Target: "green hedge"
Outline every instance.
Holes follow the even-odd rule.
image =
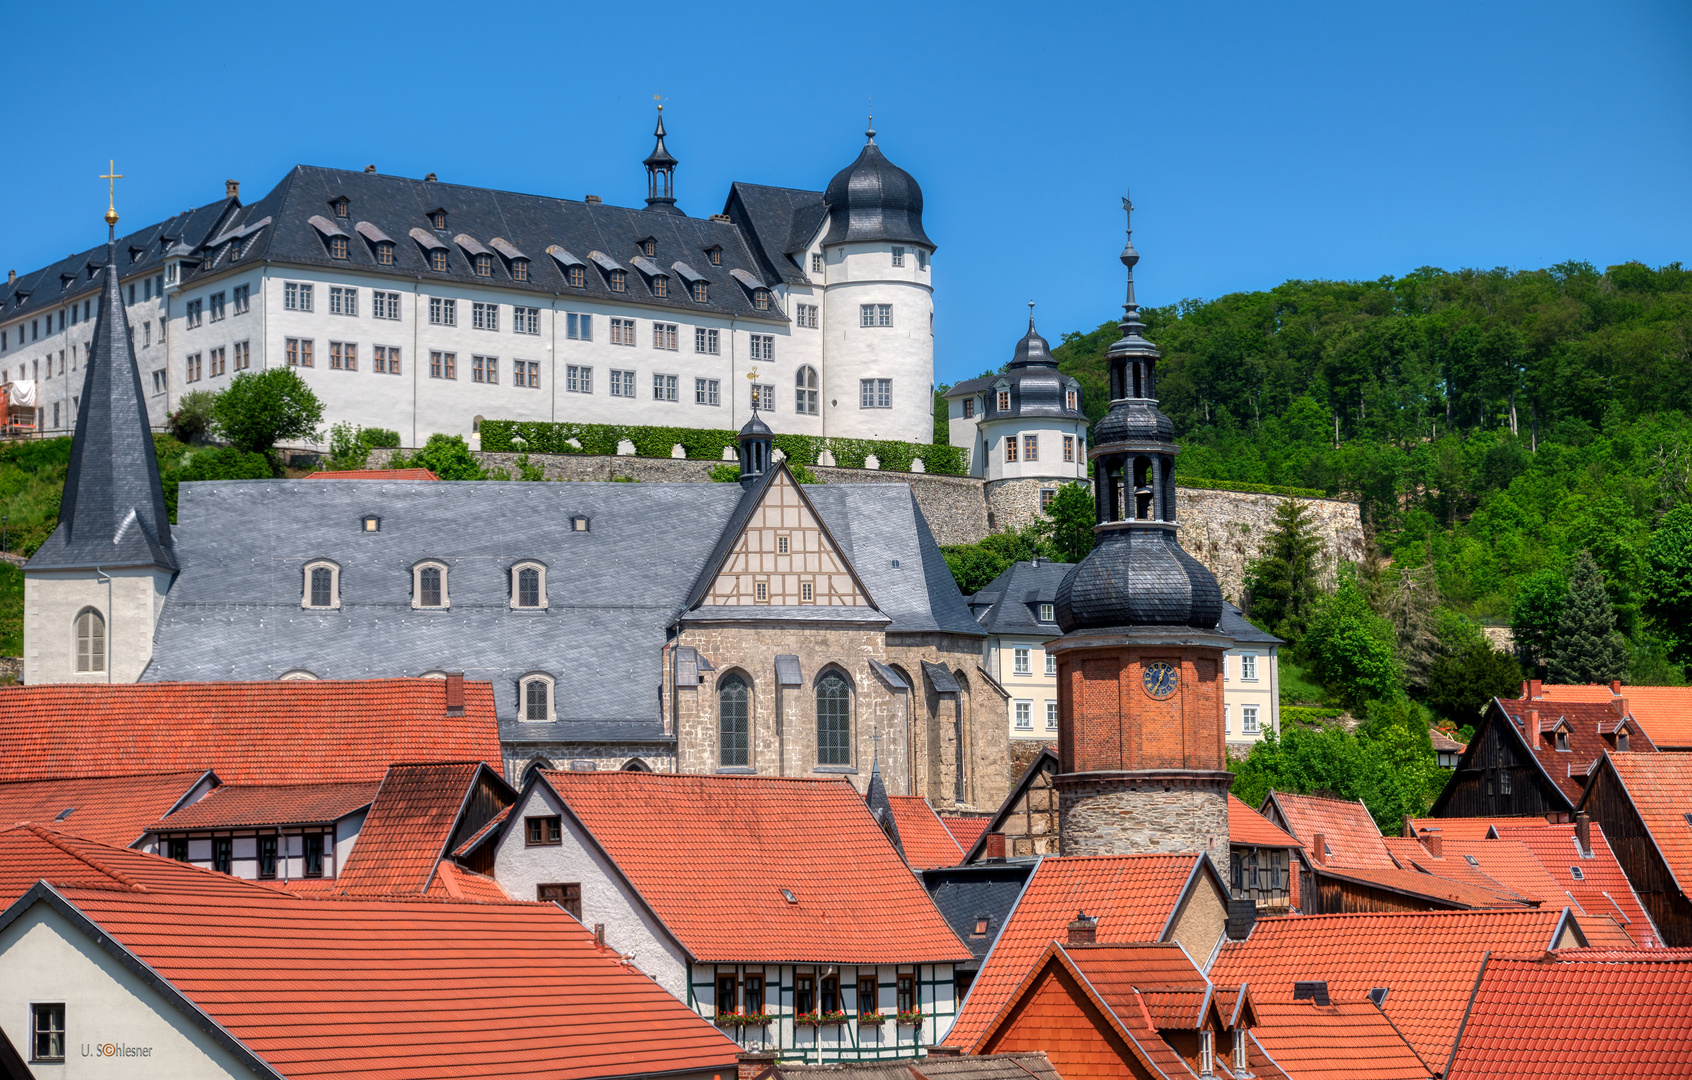
[[[1331,498],[1325,491],[1314,489],[1218,480],[1188,478],[1177,474],[1175,481],[1177,487],[1191,488],[1286,496],[1302,498]]]
[[[1343,709],[1334,708],[1283,705],[1280,712],[1283,723],[1294,722],[1311,726],[1319,726],[1328,722],[1337,720],[1345,714]]]
[[[633,443],[637,456],[669,458],[673,445],[681,444],[690,460],[721,460],[724,448],[737,448],[737,432],[727,430],[648,426],[499,420],[484,420],[480,426],[482,450],[490,452],[518,452],[565,454],[615,455],[621,439]],[[921,457],[929,473],[958,476],[966,475],[965,450],[956,447],[885,440],[850,439],[777,434],[772,441],[794,463],[814,466],[822,449],[830,449],[839,467],[862,468],[867,457],[873,453],[884,470],[909,471],[913,459]],[[570,445],[572,438],[580,447]]]

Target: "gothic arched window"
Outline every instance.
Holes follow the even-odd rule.
[[[523,562],[516,565],[511,572],[511,586],[510,607],[515,608],[544,608],[548,606],[546,591],[546,566],[537,562]]]
[[[75,618],[76,658],[76,671],[80,673],[96,673],[105,671],[107,659],[105,621],[102,615],[93,609],[85,609]]]
[[[447,568],[442,562],[427,561],[414,565],[413,570],[414,578],[412,604],[413,608],[450,608]]]
[[[730,674],[718,683],[720,766],[725,767],[744,767],[750,764],[749,743],[750,721],[750,690],[745,680],[737,674]]]
[[[330,560],[320,559],[306,564],[304,571],[304,585],[301,606],[310,609],[336,609],[340,608],[339,585],[339,566]]]
[[[848,684],[838,673],[830,671],[816,685],[818,765],[850,765],[851,696]]]
[[[799,368],[796,377],[796,412],[802,415],[818,415],[819,382],[816,370],[808,364]]]

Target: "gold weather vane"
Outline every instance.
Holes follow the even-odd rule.
[[[660,94],[654,94],[653,98],[657,103],[657,109],[660,114],[664,108],[663,103],[666,99]]]
[[[109,183],[109,207],[105,219],[110,227],[114,227],[120,217],[115,210],[115,179],[124,178],[122,174],[115,174],[115,159],[109,159],[109,174],[102,174],[100,178],[107,179]]]

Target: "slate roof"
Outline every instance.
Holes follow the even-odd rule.
[[[920,796],[888,796],[903,851],[909,865],[915,870],[956,865],[962,861],[964,851],[925,799]]]
[[[680,945],[700,962],[952,963],[970,956],[874,820],[861,797],[845,781],[626,772],[579,773],[540,771],[535,782],[545,782],[617,867]]]
[[[1427,1080],[1431,1073],[1384,1012],[1370,1001],[1332,1001],[1324,1007],[1309,999],[1294,1001],[1253,1000],[1258,1023],[1251,1031],[1251,1038],[1283,1071],[1297,1080]]]
[[[396,764],[388,769],[337,881],[341,893],[351,896],[389,896],[420,895],[431,890],[439,863],[450,854],[455,835],[474,790],[487,766],[479,761],[425,764]],[[508,806],[515,801],[515,793],[499,779],[497,770],[487,771]]]
[[[507,740],[665,741],[660,702],[661,650],[743,495],[735,484],[664,484],[254,480],[191,483],[181,486],[177,540],[183,567],[161,611],[148,680],[273,679],[300,668],[326,679],[383,678],[451,669],[493,684],[493,702]],[[830,485],[804,490],[878,605],[886,630],[980,635],[907,485]],[[539,671],[555,677],[557,724],[518,723],[519,678]],[[340,565],[340,609],[302,609],[303,565],[327,557]],[[447,564],[449,610],[411,609],[411,566],[427,557]],[[509,605],[509,570],[518,560],[546,563],[546,609],[515,611]],[[837,617],[844,608],[724,608],[730,618]],[[362,532],[360,518],[379,514],[380,532]],[[572,530],[575,515],[589,517],[589,531]],[[466,523],[508,523],[509,527],[466,527]]]
[[[923,196],[919,185],[909,173],[890,162],[875,142],[873,129],[866,132],[866,142],[857,159],[834,176],[824,190],[823,201],[829,210],[829,229],[823,243],[909,241],[931,248],[935,246],[924,231],[922,222]]]
[[[502,760],[489,685],[465,682],[463,717],[446,716],[446,681],[438,679],[387,679],[356,682],[320,681],[16,686],[0,688],[0,781],[213,769],[225,783],[260,784],[372,781],[382,777],[391,761],[432,757],[443,760],[476,759],[499,770]]]
[[[209,260],[183,278],[187,288],[210,276],[263,261],[416,281],[495,287],[551,300],[554,295],[698,312],[759,322],[787,322],[773,301],[769,310],[755,308],[751,294],[730,275],[737,269],[760,276],[758,262],[735,224],[675,214],[379,174],[297,165],[263,199],[234,211],[210,245],[195,248],[195,257]],[[636,244],[649,236],[657,243],[656,263],[674,277],[673,262],[684,262],[709,283],[707,303],[695,303],[689,290],[672,286],[664,297],[656,296],[648,274],[629,273],[624,293],[612,291],[609,277],[588,259],[597,251],[624,265],[640,252]],[[477,277],[462,234],[486,249],[498,237],[528,257],[528,281],[515,279],[512,260],[501,252],[494,257],[492,278]],[[309,218],[328,214],[330,223],[351,234],[346,260],[331,258],[326,240]],[[395,245],[392,266],[376,262],[376,242],[355,227],[362,222],[374,225]],[[237,261],[227,237],[237,228],[269,218],[271,223],[249,237]],[[563,252],[588,265],[583,287],[572,287],[561,265]],[[444,245],[449,269],[431,270],[427,249]],[[329,204],[337,195],[348,198],[348,218],[335,218]],[[447,211],[446,229],[435,230],[428,215],[437,208]],[[721,264],[713,266],[704,253],[713,246],[722,248]],[[411,236],[422,232],[427,244]]]
[[[1062,938],[1079,910],[1098,920],[1096,935],[1100,941],[1155,942],[1169,930],[1179,904],[1207,861],[1202,856],[1149,854],[1143,855],[1046,857],[1040,861],[972,985],[945,1044],[972,1048],[1053,940]]]
[[[214,790],[198,801],[168,816],[160,815],[149,831],[207,829],[302,824],[329,823],[368,806],[380,785],[372,780],[347,783],[272,785],[225,785]]]
[[[791,284],[809,284],[812,279],[796,257],[805,251],[820,232],[827,215],[821,192],[737,182],[732,185],[724,211],[746,236],[747,243],[766,273],[765,280],[777,280]]]
[[[539,1075],[569,1080],[715,1070],[732,1073],[739,1047],[636,969],[625,964],[555,905],[319,900],[255,888],[245,895],[197,896],[67,890],[62,898],[31,892],[79,924],[88,937],[107,936],[134,957],[112,957],[140,975],[146,967],[185,996],[188,1004],[222,1029],[211,1033],[235,1053],[250,1053],[287,1078],[376,1074],[392,1080]],[[28,897],[6,913],[8,923],[25,909]]]
[[[1685,815],[1692,812],[1692,753],[1641,754],[1608,754],[1604,763],[1614,771],[1680,892],[1684,895],[1692,894],[1692,820]]]
[[[1230,793],[1228,799],[1229,840],[1232,845],[1267,847],[1302,847],[1297,838],[1284,831]]]
[[[1559,956],[1556,960],[1493,959],[1475,987],[1461,1039],[1446,1074],[1449,1080],[1477,1080],[1508,1077],[1512,1080],[1554,1080],[1574,1076],[1591,1079],[1692,1076],[1692,961],[1612,963],[1570,962]]]
[[[1054,620],[1043,623],[1038,620],[1038,604],[1043,603],[1055,605],[1057,588],[1075,564],[1041,560],[1037,565],[1027,560],[1016,562],[971,598],[970,604],[983,629],[992,634],[1037,636],[1051,639],[1062,635]]]
[[[1021,894],[1034,868],[1032,863],[1008,864],[976,863],[924,870],[921,875],[925,886],[935,904],[959,938],[968,946],[974,959],[964,967],[978,970],[981,961],[989,952]],[[988,923],[985,932],[978,935],[974,931],[983,918]]]
[[[1257,627],[1244,617],[1242,610],[1224,599],[1219,629],[1224,633],[1232,637],[1240,644],[1253,644],[1274,645],[1285,644],[1284,640]]]
[[[0,910],[42,879],[59,889],[85,889],[142,894],[185,893],[233,894],[240,895],[268,891],[262,886],[224,874],[137,851],[57,831],[41,824],[26,824],[0,829]]]
[[[1329,852],[1325,861],[1329,868],[1373,869],[1392,870],[1397,868],[1381,839],[1380,831],[1362,800],[1350,801],[1324,796],[1271,791],[1260,807],[1265,816],[1274,821],[1273,808],[1286,823],[1288,831],[1298,838],[1307,851],[1317,833],[1323,834]]]
[[[1386,987],[1389,992],[1383,1008],[1431,1072],[1444,1067],[1485,954],[1538,956],[1555,943],[1564,921],[1563,910],[1415,912],[1294,916],[1260,919],[1247,940],[1224,942],[1209,974],[1217,982],[1249,984],[1256,1001],[1292,1003],[1295,981],[1326,981],[1331,1000],[1364,1001],[1371,988]]]
[[[1626,699],[1629,713],[1659,749],[1692,749],[1692,687],[1644,686],[1622,684],[1619,696]],[[1610,703],[1616,696],[1608,684],[1563,685],[1559,684],[1540,684],[1541,700],[1560,702]]]
[[[419,480],[438,481],[439,477],[427,468],[408,468],[406,469],[379,469],[320,471],[311,474],[305,479],[322,480],[342,480],[361,479],[384,480]]]
[[[983,407],[977,414],[981,422],[1035,418],[1058,418],[1086,422],[1079,382],[1073,376],[1059,371],[1057,361],[1050,354],[1047,342],[1037,333],[1031,314],[1027,333],[1019,342],[1004,372],[964,381],[955,385],[944,395],[947,399],[984,394]],[[1009,391],[1008,409],[1000,410],[997,394],[999,390]],[[1065,393],[1069,389],[1077,392],[1076,409],[1067,408]]]
[[[139,839],[151,824],[185,799],[202,780],[212,779],[203,770],[117,777],[87,778],[79,777],[0,783],[0,827],[19,822],[34,822],[104,843],[127,845]]]

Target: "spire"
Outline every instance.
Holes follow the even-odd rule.
[[[58,526],[29,563],[31,569],[149,567],[177,569],[143,389],[132,348],[115,258],[115,225],[118,218],[114,204],[105,215],[110,230],[98,314],[88,354]]]
[[[674,170],[678,162],[668,151],[664,141],[666,134],[662,114],[663,105],[660,99],[654,136],[656,141],[653,151],[643,162],[648,174],[648,194],[646,201],[648,210],[669,213],[682,213],[675,205],[674,180]]]
[[[880,736],[878,731],[872,736],[876,747],[873,760],[872,771],[865,795],[866,805],[876,822],[899,853],[902,859],[906,858],[890,799],[879,766],[878,751]]]
[[[756,393],[754,393],[752,417],[738,433],[740,472],[739,482],[743,489],[749,490],[762,479],[771,466],[771,452],[773,433],[758,415]],[[748,380],[755,383],[759,373],[755,369],[747,374]]]

